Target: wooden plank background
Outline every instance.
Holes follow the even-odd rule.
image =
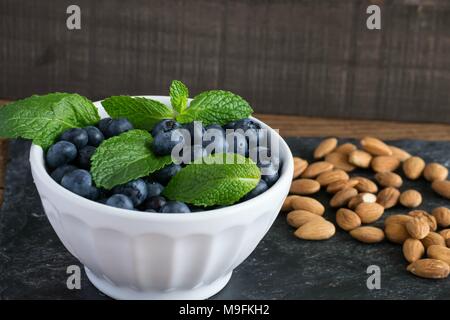
[[[257,112],[307,116],[416,121],[450,122],[450,0],[394,0],[388,1],[338,0],[128,0],[0,0],[0,98],[15,99],[37,93],[60,91],[78,92],[94,99],[114,94],[166,94],[171,79],[180,79],[188,84],[194,94],[209,88],[221,88],[231,90],[247,98]],[[382,31],[366,30],[366,8],[373,2],[382,7]],[[82,30],[69,31],[66,27],[66,6],[75,3],[81,7]]]

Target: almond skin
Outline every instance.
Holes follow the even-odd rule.
[[[372,155],[362,150],[356,150],[351,152],[348,156],[348,160],[349,162],[357,167],[363,168],[367,168],[369,167],[372,160]]]
[[[339,191],[331,198],[330,202],[330,206],[335,208],[336,207],[340,207],[344,206],[348,203],[350,199],[358,194],[358,191],[354,188],[347,188]]]
[[[332,183],[327,186],[327,192],[331,193],[335,193],[341,190],[346,188],[350,188],[354,187],[359,183],[358,180],[352,179],[348,180],[340,180]]]
[[[324,140],[318,145],[314,151],[314,158],[317,159],[323,158],[326,155],[330,153],[336,148],[338,141],[336,138],[329,138]]]
[[[449,265],[450,265],[450,248],[438,245],[432,245],[428,247],[427,252],[428,257],[436,259],[443,261]]]
[[[325,156],[325,161],[326,161],[333,164],[335,169],[340,169],[349,172],[353,171],[356,167],[354,166],[348,162],[348,156],[344,154],[335,152],[332,152]]]
[[[375,156],[388,156],[392,155],[392,150],[382,141],[376,138],[372,137],[364,137],[360,142],[363,149],[369,153]]]
[[[282,206],[281,211],[291,211],[293,209],[292,204],[293,199],[298,198],[300,197],[296,195],[289,195],[291,196],[287,196]]]
[[[346,231],[349,231],[361,226],[361,220],[357,214],[353,211],[345,208],[341,208],[337,211],[336,216],[336,222],[340,228],[341,228]]]
[[[411,180],[415,180],[419,178],[422,174],[423,171],[425,167],[425,162],[422,158],[415,156],[412,157],[403,162],[403,166],[402,166],[405,176]]]
[[[434,232],[430,232],[426,237],[421,240],[421,241],[425,248],[427,248],[431,246],[432,245],[437,245],[445,247],[446,245],[445,240],[441,234]]]
[[[447,179],[448,175],[448,169],[442,165],[438,163],[430,163],[425,166],[423,173],[425,179],[431,182],[436,181],[442,181]]]
[[[292,181],[290,191],[288,191],[292,194],[303,195],[308,195],[313,194],[319,191],[320,189],[320,185],[316,180],[310,179],[299,179]]]
[[[378,156],[374,158],[373,159],[371,163],[372,170],[376,172],[390,172],[394,171],[399,167],[400,163],[400,162],[397,158],[390,156]]]
[[[407,270],[415,275],[423,278],[438,279],[447,278],[450,272],[450,268],[448,264],[440,260],[434,259],[420,259],[410,264],[407,268]]]
[[[437,207],[439,208],[435,208],[432,212],[433,217],[434,216],[439,226],[445,228],[450,226],[450,209],[449,209],[445,207]]]
[[[294,168],[293,179],[295,179],[301,175],[305,170],[308,166],[308,162],[307,161],[303,159],[298,157],[294,157]]]
[[[421,259],[425,252],[425,249],[423,245],[420,240],[409,238],[404,241],[402,249],[404,256],[407,261],[411,263],[420,259]]]
[[[380,204],[376,203],[361,203],[356,207],[355,211],[361,219],[362,223],[372,223],[379,219],[383,214],[384,213],[384,209]]]
[[[295,210],[288,213],[286,218],[289,225],[293,227],[298,228],[304,224],[315,219],[323,219],[322,217],[316,214],[303,210]]]
[[[301,175],[302,178],[315,178],[321,174],[322,173],[327,171],[331,171],[333,169],[333,165],[330,163],[323,161],[318,161],[320,162],[315,162],[310,164]]]
[[[377,202],[381,205],[386,209],[388,209],[393,207],[398,204],[398,200],[400,196],[400,191],[393,187],[389,187],[384,189],[379,192],[377,198]]]
[[[419,206],[422,202],[422,198],[421,194],[417,191],[412,189],[404,191],[400,196],[399,201],[403,206],[404,206],[408,208],[415,208]]]
[[[402,162],[410,158],[411,156],[411,154],[400,148],[393,146],[390,145],[389,147],[392,152],[392,156],[393,156]]]
[[[450,229],[444,229],[440,231],[439,234],[446,240],[450,239]]]
[[[385,229],[384,229],[387,239],[392,242],[398,244],[403,244],[406,239],[410,238],[410,236],[404,224],[396,223],[390,223],[386,225],[385,224]]]
[[[442,181],[434,181],[432,184],[432,189],[437,193],[443,197],[449,199],[450,199],[450,182],[449,180],[446,180]]]
[[[358,181],[358,183],[355,187],[359,192],[376,193],[378,192],[378,188],[376,184],[371,180],[367,178],[363,177],[355,177],[351,179],[354,179]]]
[[[375,227],[367,226],[361,226],[363,227],[358,227],[350,231],[350,235],[357,240],[364,243],[376,243],[381,242],[384,238],[384,234],[383,230],[380,229]]]
[[[375,178],[381,187],[390,187],[399,188],[402,186],[403,182],[402,177],[397,174],[393,172],[380,172],[375,175]]]
[[[434,216],[430,215],[430,214],[423,210],[415,210],[411,211],[407,214],[413,217],[422,217],[428,222],[431,231],[436,231],[437,229],[437,222]]]
[[[321,216],[324,214],[325,210],[324,206],[318,201],[316,199],[308,197],[298,196],[298,198],[293,199],[292,202],[292,209],[297,210],[305,210]]]
[[[405,226],[407,230],[411,237],[415,239],[419,239],[419,240],[424,238],[429,234],[430,230],[429,224],[427,222],[424,218],[418,217],[414,217],[414,218],[406,223]]]
[[[338,181],[345,180],[349,180],[349,178],[348,174],[344,171],[340,169],[333,169],[335,170],[325,172],[319,175],[316,179],[318,183],[322,186],[327,186],[332,183]]]
[[[390,216],[385,219],[384,224],[386,225],[390,223],[396,223],[404,225],[409,221],[413,219],[413,217],[408,215],[402,214],[395,214]]]
[[[334,224],[324,219],[320,220],[312,220],[306,223],[300,227],[294,232],[295,236],[301,239],[310,240],[325,240],[331,238],[335,233],[335,228]]]
[[[348,207],[349,208],[353,210],[354,209],[361,203],[374,203],[377,201],[377,197],[373,194],[369,193],[359,193],[359,194],[352,198],[350,200],[347,205]]]
[[[333,151],[337,153],[341,153],[347,155],[351,152],[357,149],[357,148],[354,144],[350,143],[345,143],[339,146]]]

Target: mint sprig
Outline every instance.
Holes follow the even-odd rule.
[[[173,80],[170,86],[169,92],[170,94],[172,107],[179,113],[183,113],[187,106],[189,94],[188,88],[181,81],[177,80]]]
[[[260,179],[261,175],[259,168],[253,161],[238,154],[215,154],[204,159],[204,163],[193,163],[188,165],[173,177],[163,192],[165,196],[172,200],[182,201],[188,203],[199,206],[228,205],[235,203],[246,194],[256,187]],[[223,161],[223,163],[215,163],[219,160]]]
[[[61,133],[70,128],[84,127],[90,125],[95,125],[100,119],[99,115],[96,108],[91,101],[84,97],[77,94],[61,93],[53,93],[45,95],[34,95],[28,98],[16,101],[0,108],[0,137],[31,139],[36,144],[46,149],[53,144],[55,140]]]
[[[154,155],[151,149],[152,137],[147,131],[141,130],[131,130],[120,135],[106,140],[98,147],[91,160],[91,171],[95,184],[99,187],[110,189],[117,185],[123,184],[135,179],[148,175],[153,172],[162,168],[172,162],[171,156],[158,157]]]

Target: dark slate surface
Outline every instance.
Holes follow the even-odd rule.
[[[450,280],[427,280],[414,277],[405,271],[406,263],[402,257],[401,247],[387,242],[375,245],[366,245],[355,241],[339,229],[336,236],[328,241],[312,242],[299,240],[293,237],[291,228],[286,224],[284,215],[280,214],[270,231],[251,256],[236,269],[230,283],[213,298],[222,299],[444,299],[450,299]],[[91,285],[83,272],[81,291],[66,289],[66,266],[79,263],[65,249],[56,236],[43,212],[30,172],[28,162],[29,143],[21,141],[12,141],[9,148],[11,160],[7,168],[5,201],[0,211],[0,298],[5,299],[102,299],[108,298]],[[422,157],[427,161],[436,161],[450,167],[450,142],[404,141],[392,143]],[[426,181],[415,182],[406,181],[402,189],[414,187],[423,194],[425,201],[421,208],[429,210],[436,206],[449,205],[449,201],[435,195]],[[309,157],[319,138],[293,138],[288,140],[295,156]],[[370,264],[381,267],[381,290],[370,290],[365,286],[368,275],[365,271]],[[408,211],[398,207],[388,211],[387,214]],[[319,198],[328,202],[329,195],[320,192]],[[334,212],[328,209],[326,216],[333,221]]]

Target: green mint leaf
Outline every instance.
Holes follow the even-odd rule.
[[[114,118],[127,118],[132,123],[135,128],[140,129],[151,130],[155,124],[161,120],[173,118],[173,110],[169,107],[162,103],[157,101],[141,97],[119,96],[112,96],[102,101],[102,104],[107,113]]]
[[[182,123],[188,123],[194,121],[202,121],[203,125],[206,126],[210,124],[218,124],[223,125],[230,122],[248,117],[253,111],[248,102],[239,96],[228,91],[216,90],[212,90],[203,92],[196,96],[185,111],[177,116],[177,120]]]
[[[177,80],[173,80],[172,82],[169,90],[170,94],[172,107],[179,113],[181,113],[186,109],[189,95],[189,93],[188,89],[181,81]]]
[[[173,177],[163,192],[165,196],[172,200],[181,201],[199,206],[228,205],[235,203],[246,194],[256,187],[260,179],[261,175],[259,168],[253,161],[238,154],[215,154],[204,159],[204,163],[193,163],[188,165]],[[221,158],[226,158],[224,163],[212,163]]]
[[[152,137],[147,131],[135,129],[124,133],[120,135],[106,140],[98,147],[91,160],[91,171],[95,184],[99,187],[110,189],[117,185],[123,184],[135,179],[146,176],[155,171],[160,169],[166,165],[171,163],[171,156],[158,157],[154,155],[151,149]]]
[[[83,127],[96,124],[100,119],[96,107],[86,98],[77,94],[61,93],[52,93],[50,94],[41,96],[35,95],[25,99],[16,101],[0,108],[0,136],[10,138],[19,138],[31,139],[35,144],[40,145],[43,149],[47,149],[61,133],[70,128]]]

